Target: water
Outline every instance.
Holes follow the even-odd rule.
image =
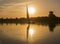
[[[0,44],[60,44],[60,25],[45,25],[31,24],[16,24],[18,25],[14,24],[2,24],[4,25],[0,24]]]

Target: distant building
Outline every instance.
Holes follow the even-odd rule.
[[[51,12],[50,10],[49,15],[49,23],[56,23],[57,18],[52,10]]]
[[[49,18],[55,18],[56,17],[53,11],[50,11],[49,14]]]

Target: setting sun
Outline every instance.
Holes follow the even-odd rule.
[[[28,8],[29,14],[33,15],[35,12],[35,8],[34,7],[30,7]]]

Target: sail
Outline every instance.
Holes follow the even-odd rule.
[[[28,24],[30,20],[29,19],[29,14],[28,9],[28,5],[26,5],[27,17]]]

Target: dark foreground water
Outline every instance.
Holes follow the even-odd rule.
[[[0,44],[60,44],[60,25],[43,25],[31,24],[27,25],[29,24],[16,24],[18,25],[14,24],[7,24],[9,25],[5,24],[1,25],[0,23]]]

